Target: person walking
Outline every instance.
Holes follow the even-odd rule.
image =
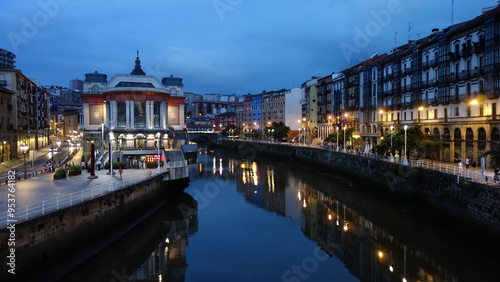
[[[458,173],[461,174],[462,172],[463,165],[461,161],[459,159],[458,164]]]
[[[469,158],[466,158],[465,162],[466,168],[466,169],[470,169],[469,168],[470,163]]]
[[[121,166],[118,171],[119,171],[120,179],[122,179],[123,169]]]

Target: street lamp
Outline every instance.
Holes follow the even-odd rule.
[[[343,151],[346,152],[346,126],[344,126],[344,138]]]
[[[390,148],[390,161],[392,162],[394,161],[393,156],[393,132],[394,126],[391,125],[390,128],[390,132],[391,130],[390,135],[391,139],[390,140],[391,143]]]
[[[26,153],[29,148],[29,146],[25,144],[21,145],[20,144],[20,148],[23,154],[24,164],[24,178],[27,179],[27,175],[26,162],[25,155]]]
[[[338,148],[336,148],[338,152],[339,144],[339,140],[338,142],[339,136],[339,128],[340,130],[339,126],[336,127],[337,133],[337,137],[336,146]]]
[[[160,147],[161,133],[159,132],[157,133],[158,139],[158,152],[157,169],[157,173],[159,174],[161,169],[160,168]]]
[[[61,164],[61,157],[59,153],[60,145],[61,145],[61,141],[57,141],[56,143],[58,147],[58,155],[59,157],[58,156],[59,167]]]
[[[405,142],[404,155],[403,164],[406,165],[408,164],[407,157],[407,132],[408,126],[406,125],[404,125],[405,137]]]

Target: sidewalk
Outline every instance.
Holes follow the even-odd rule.
[[[15,199],[15,207],[16,217],[22,216],[26,215],[27,211],[31,214],[34,207],[41,207],[44,202],[46,207],[50,201],[52,204],[56,202],[61,206],[64,201],[71,201],[68,195],[73,193],[73,203],[75,203],[80,199],[80,195],[97,195],[135,183],[147,178],[150,171],[153,176],[156,174],[156,169],[125,169],[121,180],[117,171],[113,171],[117,174],[111,176],[106,174],[108,170],[95,171],[95,175],[99,178],[91,179],[87,179],[91,174],[83,170],[81,175],[73,176],[69,176],[65,179],[53,180],[53,173],[46,173],[37,175],[22,181],[15,180],[13,187],[15,188],[15,192],[9,192],[10,186],[6,185],[0,186],[0,216],[4,224],[6,213],[8,209],[8,199]],[[45,208],[45,213],[55,210],[55,206],[51,209]],[[73,159],[77,159],[79,154],[76,154]]]

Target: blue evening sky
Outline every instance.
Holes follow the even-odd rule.
[[[110,79],[114,74],[131,73],[138,49],[144,72],[160,78],[171,75],[184,78],[185,91],[200,93],[243,94],[297,87],[312,76],[324,76],[344,69],[368,58],[376,53],[388,53],[394,46],[429,35],[433,28],[443,29],[451,25],[453,4],[453,23],[467,21],[481,14],[482,8],[496,5],[496,0],[447,0],[277,0],[30,0],[4,2],[0,11],[0,48],[16,53],[17,68],[31,78],[35,78],[44,86],[56,85],[69,86],[69,79],[85,79],[85,74],[96,71],[107,74]]]

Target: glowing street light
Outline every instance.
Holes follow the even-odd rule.
[[[157,141],[158,148],[158,152],[157,169],[157,174],[159,174],[161,169],[160,166],[160,149],[161,133],[159,132],[157,133],[158,139],[158,143]]]
[[[20,148],[23,154],[24,164],[24,178],[27,179],[27,175],[26,162],[25,156],[27,151],[29,148],[29,146],[25,144],[21,145],[20,144]]]
[[[344,138],[343,151],[346,152],[346,126],[344,126]]]
[[[338,141],[339,137],[339,129],[340,129],[337,125],[336,130],[337,130],[337,134],[336,138],[337,136],[336,145],[337,148],[336,148],[338,152],[339,144],[339,139]]]
[[[394,161],[393,152],[393,132],[394,126],[391,125],[390,128],[390,132],[391,130],[390,135],[391,139],[390,140],[391,143],[390,148],[390,161],[392,162]]]
[[[408,164],[407,155],[407,132],[408,126],[406,125],[404,125],[405,137],[405,142],[404,155],[403,164],[406,165]]]
[[[57,141],[56,143],[58,147],[58,154],[59,158],[58,156],[58,162],[60,166],[61,164],[61,157],[59,153],[61,144],[61,141]]]

